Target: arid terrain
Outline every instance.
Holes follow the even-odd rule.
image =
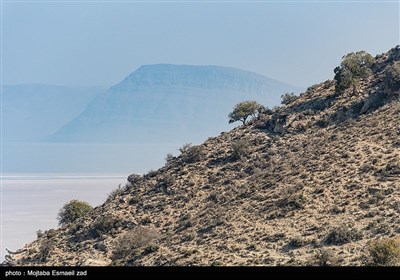
[[[389,68],[400,64],[400,46],[376,57],[370,75],[359,80],[356,87],[346,89],[339,93],[335,89],[335,79],[312,86],[299,96],[293,96],[280,107],[265,110],[252,120],[230,131],[209,139],[200,145],[183,147],[179,157],[168,157],[165,166],[156,171],[151,171],[144,175],[129,175],[127,186],[114,191],[105,203],[95,208],[83,217],[57,228],[38,234],[38,238],[24,248],[7,256],[4,264],[13,265],[123,265],[156,266],[223,265],[268,265],[371,265],[369,249],[371,242],[385,238],[397,239],[400,235],[400,80],[388,74]]]

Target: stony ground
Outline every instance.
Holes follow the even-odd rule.
[[[400,237],[400,104],[398,92],[392,92],[385,85],[383,77],[387,66],[400,58],[400,48],[395,48],[385,54],[378,56],[373,75],[360,83],[357,91],[349,90],[340,95],[336,94],[334,81],[328,81],[311,87],[297,99],[268,113],[260,115],[258,119],[208,140],[204,144],[186,149],[179,157],[169,159],[165,166],[142,176],[131,174],[128,185],[113,192],[105,203],[97,207],[86,216],[68,225],[48,231],[19,252],[7,256],[6,264],[17,265],[276,265],[364,265],[367,261],[367,244],[375,238]]]

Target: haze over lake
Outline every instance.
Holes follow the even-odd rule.
[[[171,153],[175,155],[179,154],[178,149],[182,144],[119,144],[48,143],[31,143],[5,142],[3,145],[3,172],[8,173],[78,173],[82,174],[95,173],[107,174],[112,173],[124,174],[128,175],[131,173],[143,173],[152,169],[156,169],[164,165],[164,160],[167,153]]]
[[[124,185],[126,181],[126,174],[84,174],[56,174],[5,174],[2,178],[2,224],[1,247],[1,262],[6,252],[5,248],[12,250],[16,250],[21,247],[26,243],[35,239],[37,229],[45,230],[58,227],[57,214],[64,203],[73,199],[83,200],[89,202],[92,206],[96,206],[104,202],[111,191],[117,188],[119,184]]]

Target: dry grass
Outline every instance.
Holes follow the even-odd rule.
[[[71,235],[63,228],[54,243],[58,251],[45,264],[52,265],[85,263],[88,258],[111,264],[115,242],[141,224],[155,229],[161,234],[157,242],[158,249],[148,253],[141,249],[134,257],[134,263],[127,262],[118,264],[153,265],[302,265],[310,264],[323,265],[339,265],[362,265],[368,242],[377,238],[399,236],[400,208],[399,160],[400,156],[400,102],[392,99],[386,101],[382,107],[362,110],[369,94],[384,88],[380,78],[387,59],[394,54],[386,54],[377,58],[378,62],[374,76],[360,83],[358,95],[352,95],[350,91],[338,96],[334,93],[334,83],[330,81],[311,87],[299,98],[250,124],[236,128],[215,138],[210,138],[201,145],[183,150],[181,155],[159,170],[143,176],[131,175],[132,187],[126,189],[115,198],[96,208],[81,223]],[[232,160],[233,143],[237,143],[246,139],[245,152]],[[34,264],[35,255],[27,254],[14,258],[21,264]],[[28,245],[32,250],[42,243],[41,238]],[[79,235],[91,237],[79,242],[70,242]],[[106,219],[110,214],[113,218],[111,225]],[[87,234],[97,228],[95,235]],[[101,243],[102,250],[95,246]]]

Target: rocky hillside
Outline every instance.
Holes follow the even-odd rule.
[[[400,83],[387,71],[400,60],[400,46],[384,54],[376,56],[370,75],[359,82],[356,90],[350,88],[338,94],[335,90],[335,82],[330,80],[311,87],[299,96],[285,100],[286,105],[266,111],[253,121],[214,138],[210,138],[201,145],[184,149],[180,156],[169,159],[165,166],[142,176],[130,175],[126,186],[113,192],[106,202],[74,222],[39,235],[38,239],[19,251],[8,255],[6,263],[13,265],[255,265],[361,265],[370,263],[368,249],[375,239],[398,238],[400,234],[400,110],[399,94]]]

